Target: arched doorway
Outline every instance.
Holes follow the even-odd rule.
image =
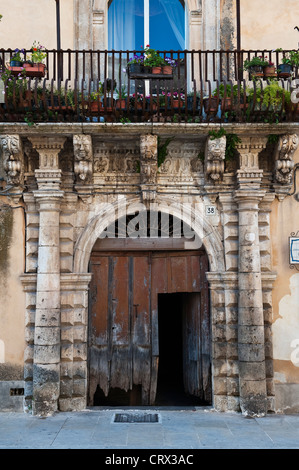
[[[143,232],[143,237],[133,239],[128,237],[130,222],[128,218],[106,231],[115,234],[115,238],[98,239],[93,248],[90,263],[92,278],[90,290],[89,367],[89,383],[88,406],[112,405],[211,405],[211,386],[210,321],[208,286],[205,275],[208,270],[208,259],[204,248],[184,250],[183,237],[174,237],[174,227],[178,227],[176,219],[172,216],[168,238],[164,232],[163,224],[158,223],[156,237],[150,238],[148,229]],[[183,236],[185,228],[183,223],[179,221]],[[127,236],[120,239],[124,228]]]

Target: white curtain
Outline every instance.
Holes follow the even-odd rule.
[[[135,45],[136,37],[141,32],[136,30],[136,17],[144,17],[144,0],[113,0],[108,11],[108,43],[109,49],[122,50],[129,50],[140,49],[140,45]],[[152,5],[153,10],[155,5],[159,5],[159,9],[162,8],[166,16],[173,31],[175,37],[181,49],[185,49],[185,12],[178,0],[155,0]],[[150,17],[151,15],[151,0],[150,1]],[[159,36],[159,31],[155,32]],[[140,21],[138,24],[140,30]]]
[[[108,42],[109,48],[117,50],[131,50],[135,49],[135,16],[138,4],[141,0],[113,0],[108,11]]]
[[[179,0],[162,0],[161,3],[163,7],[165,12],[174,34],[179,44],[181,49],[185,49],[185,19],[184,10],[179,4]]]

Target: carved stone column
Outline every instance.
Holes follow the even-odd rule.
[[[60,206],[64,193],[60,190],[61,172],[58,167],[58,155],[64,144],[66,138],[48,137],[31,137],[30,141],[39,154],[39,169],[35,170],[35,174],[39,190],[33,192],[39,207],[39,230],[38,253],[37,283],[34,343],[33,374],[33,413],[38,415],[45,416],[49,415],[56,411],[59,396],[60,380],[60,259],[59,226]]]
[[[238,312],[238,345],[239,367],[240,399],[241,410],[247,416],[264,416],[267,412],[267,399],[265,357],[265,348],[263,306],[258,216],[260,201],[264,198],[265,192],[260,190],[262,172],[258,166],[258,155],[260,151],[266,144],[266,139],[262,141],[244,137],[239,147],[240,155],[240,168],[237,172],[238,189],[235,193],[235,199],[239,216],[239,251],[238,274],[239,293]]]
[[[141,152],[140,161],[141,183],[142,200],[145,202],[150,202],[154,201],[156,197],[157,185],[157,175],[158,167],[157,156],[158,152],[157,145],[157,135],[144,135],[140,137],[140,154]]]

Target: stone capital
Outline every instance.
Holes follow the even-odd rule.
[[[259,153],[266,148],[267,142],[267,137],[258,137],[246,136],[242,138],[241,143],[238,143],[236,147],[239,153],[240,157],[240,168],[236,174],[239,188],[249,188],[258,189],[261,183],[263,174],[263,170],[259,169]]]
[[[266,191],[262,190],[240,189],[235,191],[234,196],[234,200],[238,205],[238,210],[258,210],[259,203],[263,200],[266,194]]]

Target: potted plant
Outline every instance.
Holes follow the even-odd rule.
[[[110,78],[108,78],[104,80],[104,84],[102,85],[103,99],[103,104],[106,109],[110,111],[111,111],[114,102],[113,93],[116,87],[117,83],[115,79],[113,80]]]
[[[43,62],[47,56],[44,46],[43,46],[35,41],[32,46],[31,51],[31,58],[30,62],[32,63],[32,68],[31,68],[27,71],[27,75],[29,76],[38,77],[44,77],[45,73],[46,66]]]
[[[130,74],[139,74],[144,72],[144,56],[142,55],[134,54],[134,56],[128,61],[127,66],[128,70]]]
[[[235,88],[236,86],[233,87],[233,91],[231,85],[227,84],[226,83],[226,88],[223,83],[221,83],[218,88],[215,89],[212,96],[214,98],[219,98],[219,102],[221,103],[222,107],[222,109],[226,110],[231,109],[233,97],[235,94]]]
[[[90,102],[90,111],[96,113],[100,111],[103,107],[102,99],[103,95],[103,84],[100,82],[99,81],[98,88],[98,89],[90,93],[89,97],[88,95],[88,99]]]
[[[187,94],[187,105],[188,111],[193,111],[193,109],[198,110],[199,108],[200,94],[197,92],[194,91]]]
[[[120,90],[117,89],[115,90],[117,95],[116,103],[116,109],[126,109],[127,96],[126,86],[124,85],[122,85]]]
[[[10,66],[13,67],[22,67],[23,65],[24,60],[21,56],[21,54],[24,54],[24,49],[20,50],[16,48],[11,58],[10,62]]]
[[[268,65],[268,61],[262,56],[255,56],[251,59],[247,58],[244,62],[243,67],[244,70],[249,72],[249,75],[250,79],[255,78],[263,77],[264,75],[264,67]]]
[[[173,69],[176,65],[176,61],[175,60],[168,57],[165,57],[164,61],[164,65],[162,67],[162,73],[168,75],[172,75],[173,71]]]
[[[172,109],[173,108],[179,108],[184,107],[185,103],[185,96],[183,93],[173,92],[170,97],[170,101]]]
[[[139,110],[143,109],[144,98],[143,94],[139,93],[134,93],[130,98],[130,104],[132,108]]]
[[[284,53],[280,63],[279,63],[277,67],[278,77],[281,78],[287,78],[291,77],[293,69],[293,65],[292,61],[290,57],[290,53]],[[276,52],[281,52],[284,51],[280,48],[275,51]]]
[[[277,77],[277,75],[275,65],[272,61],[268,61],[266,65],[263,68],[264,74],[264,78],[272,78]],[[267,59],[266,57],[265,60]]]
[[[162,66],[166,65],[166,64],[162,56],[154,49],[150,48],[150,47],[148,44],[144,50],[144,58],[145,56],[144,62],[144,66],[152,68],[151,69],[152,74],[161,74],[162,72]]]

